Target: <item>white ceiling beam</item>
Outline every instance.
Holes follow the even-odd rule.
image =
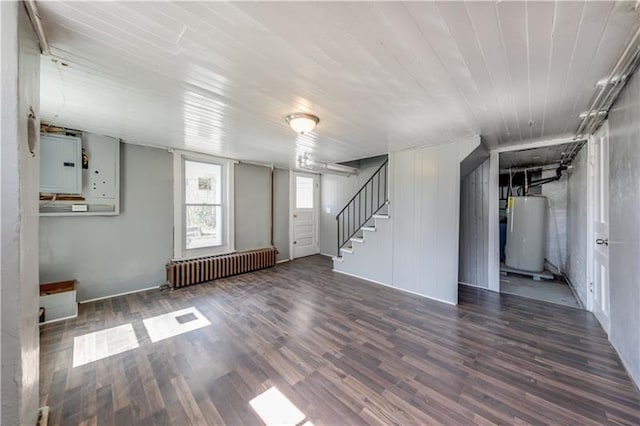
[[[577,142],[581,140],[585,140],[585,138],[579,139],[575,139],[569,136],[569,137],[556,138],[552,139],[533,141],[525,143],[519,143],[506,146],[500,146],[489,151],[492,153],[497,153],[510,152],[531,149],[539,148],[569,143],[573,143]]]

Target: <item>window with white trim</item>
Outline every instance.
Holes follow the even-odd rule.
[[[175,152],[174,157],[174,197],[175,202],[174,215],[174,259],[183,259],[233,252],[233,161],[209,156]]]

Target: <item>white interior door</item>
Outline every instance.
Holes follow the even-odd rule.
[[[319,188],[319,182],[318,175],[301,173],[293,173],[293,217],[292,250],[292,257],[296,258],[319,253],[318,236]]]
[[[609,307],[609,137],[608,126],[606,122],[593,137],[591,188],[593,192],[593,240],[591,246],[593,251],[592,274],[592,283],[589,289],[592,293],[592,310],[606,332],[609,333],[610,314]]]

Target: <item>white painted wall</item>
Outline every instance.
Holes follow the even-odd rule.
[[[500,292],[500,253],[499,230],[499,152],[494,150],[490,152],[489,165],[489,194],[488,233],[488,289],[495,292]]]
[[[609,115],[610,137],[609,167],[610,175],[609,184],[610,256],[610,339],[636,383],[640,386],[640,151],[639,147],[640,133],[640,75],[636,72],[622,92]]]
[[[457,304],[458,288],[458,260],[460,197],[460,162],[481,143],[477,136],[452,143],[391,154],[390,159],[390,180],[392,191],[390,195],[390,213],[393,224],[393,249],[392,278],[394,287],[448,303]]]
[[[0,424],[5,425],[33,425],[37,422],[39,402],[39,336],[38,317],[39,299],[38,276],[38,215],[39,159],[36,146],[36,155],[32,157],[27,147],[27,119],[30,108],[39,116],[40,108],[40,55],[39,48],[22,2],[0,2],[0,94],[1,98],[0,133],[2,142],[0,148],[1,199],[0,226],[1,237],[0,262],[0,299],[1,303],[0,318],[1,331],[0,354],[2,369],[0,385],[1,393]],[[39,118],[36,125],[39,129]]]
[[[567,219],[568,179],[565,171],[559,180],[548,183],[541,186],[541,195],[546,196],[548,201],[546,230],[545,231],[545,259],[553,273],[563,273],[566,267],[567,251]],[[556,175],[555,170],[544,170],[540,178],[548,178]]]
[[[320,182],[320,200],[321,208],[319,222],[319,244],[321,253],[326,255],[337,256],[337,225],[336,216],[374,173],[380,165],[381,160],[371,164],[367,163],[359,171],[357,175],[348,177],[332,174],[322,174]]]
[[[572,163],[573,169],[568,174],[567,184],[568,188],[567,195],[567,253],[565,275],[584,306],[587,306],[587,233],[588,229],[587,216],[587,146],[585,145],[579,152]]]
[[[390,219],[375,219],[370,222],[376,227],[376,232],[361,232],[364,237],[364,243],[353,243],[353,253],[342,253],[343,262],[334,262],[334,269],[338,271],[379,283],[391,286],[392,282],[393,235],[393,221]]]
[[[374,233],[364,232],[364,244],[353,243],[354,253],[343,253],[344,263],[335,261],[333,266],[336,270],[447,303],[457,304],[460,209],[461,161],[480,146],[480,137],[478,136],[451,143],[389,154],[389,220],[375,220],[375,226],[380,230]],[[327,200],[337,199],[341,179],[330,178],[323,188]]]
[[[487,235],[489,229],[487,225],[489,210],[489,177],[490,161],[488,159],[462,179],[460,193],[460,233],[459,256],[459,267],[458,278],[460,282],[484,288],[488,288],[488,245],[489,239]]]

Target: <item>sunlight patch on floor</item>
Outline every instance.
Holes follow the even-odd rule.
[[[207,326],[211,324],[197,308],[193,307],[188,308],[149,318],[142,321],[152,342],[156,342],[165,339],[188,332]]]
[[[98,331],[75,337],[73,347],[73,368],[131,350],[140,347],[131,322],[123,325]]]
[[[290,425],[294,426],[300,424],[306,417],[292,402],[275,387],[271,387],[266,391],[256,397],[249,402],[253,409],[265,423],[267,426],[286,425]],[[306,421],[303,426],[314,426],[310,421]]]

